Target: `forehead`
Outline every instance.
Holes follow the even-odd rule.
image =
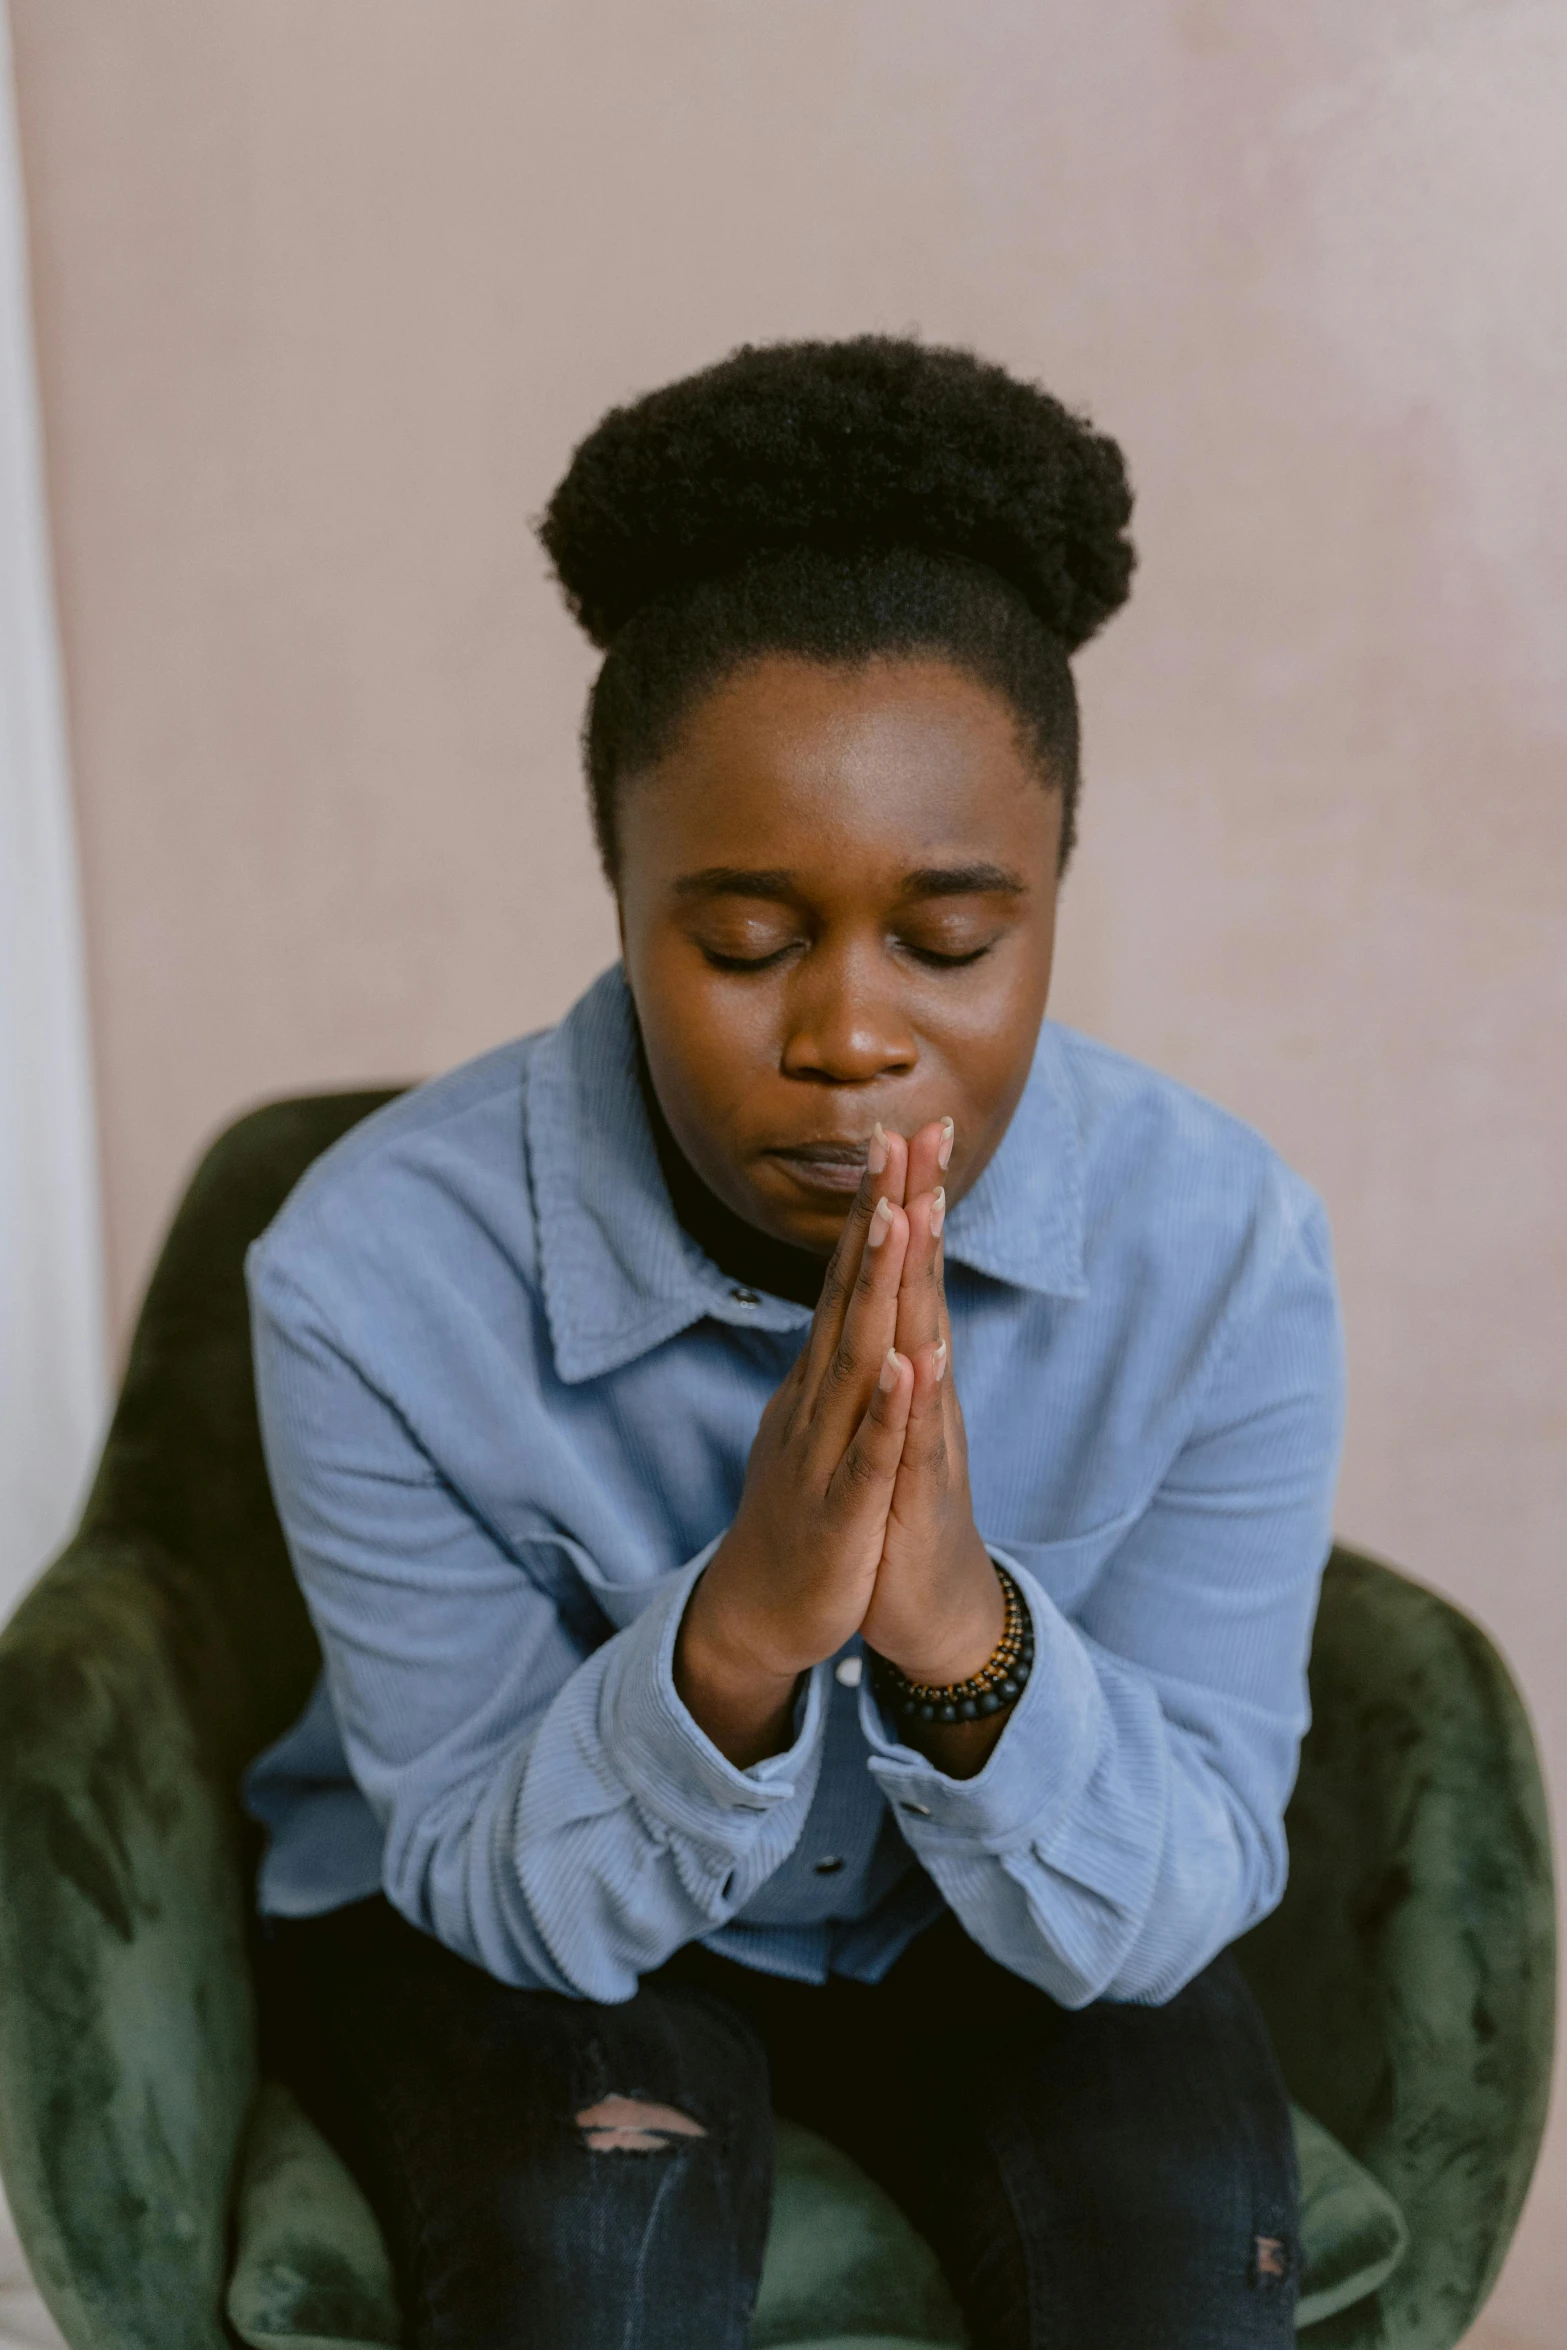
[[[1061,802],[1021,743],[1016,716],[1006,699],[947,661],[931,657],[888,658],[847,666],[776,655],[748,664],[702,698],[689,712],[676,741],[655,768],[629,785],[621,810],[622,855],[628,871],[675,878],[681,870],[724,863],[848,875],[923,866],[948,855],[1053,868]]]

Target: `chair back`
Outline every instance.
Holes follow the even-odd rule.
[[[267,1227],[312,1161],[394,1093],[378,1091],[285,1100],[257,1109],[224,1132],[206,1153],[174,1218],[142,1307],[100,1469],[88,1500],[81,1535],[89,1541],[103,1533],[164,1558],[182,1596],[199,1586],[204,1670],[192,1677],[191,1700],[216,1761],[235,1774],[299,1714],[319,1666],[319,1652],[288,1558],[264,1466],[254,1393],[243,1259],[251,1242]]]

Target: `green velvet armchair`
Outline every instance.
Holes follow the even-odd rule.
[[[230,2278],[251,2200],[291,2161],[286,2115],[254,2161],[258,2087],[249,1949],[254,1841],[235,1800],[240,1771],[304,1703],[318,1658],[266,1486],[251,1386],[242,1256],[312,1158],[386,1097],[366,1094],[278,1103],[243,1120],[218,1141],[193,1180],[149,1289],[107,1446],[80,1531],[0,1637],[0,2170],[41,2289],[73,2350],[216,2350],[237,2340]],[[1403,2254],[1379,2288],[1309,2325],[1312,2350],[1447,2350],[1466,2331],[1501,2262],[1527,2186],[1543,2121],[1553,2033],[1553,1899],[1544,1801],[1529,1727],[1506,1669],[1480,1630],[1450,1605],[1384,1566],[1339,1550],[1329,1564],[1312,1663],[1314,1718],[1290,1815],[1292,1877],[1284,1906],[1243,1945],[1243,1959],[1273,2029],[1292,2093],[1403,2214]],[[794,2150],[789,2228],[819,2244],[842,2183],[822,2148]],[[302,2320],[291,2341],[397,2341],[395,2306],[378,2318]],[[375,2262],[374,2223],[344,2202],[341,2225]],[[903,2335],[951,2340],[951,2323],[928,2315],[903,2321]],[[840,2310],[815,2335],[871,2342]]]

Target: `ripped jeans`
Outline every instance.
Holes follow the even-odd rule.
[[[505,1987],[414,1930],[379,1897],[316,1919],[271,1923],[263,1956],[264,2061],[288,2078],[357,2174],[380,2218],[401,2282],[411,2350],[744,2350],[769,2219],[773,2107],[833,2138],[885,2185],[934,2244],[964,2312],[974,2350],[1223,2350],[1291,2343],[1299,2259],[1296,2174],[1287,2103],[1266,2031],[1233,1960],[1223,1956],[1165,2007],[1100,2004],[1072,2013],[995,1964],[947,1917],[919,1938],[875,1987],[835,1978],[822,1987],[765,1976],[692,1946],[645,1980],[632,2001],[609,2007]]]

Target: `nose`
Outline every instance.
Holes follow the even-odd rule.
[[[789,1022],[780,1063],[784,1074],[810,1082],[866,1086],[886,1077],[907,1075],[919,1057],[912,1029],[905,1016],[895,976],[879,953],[849,950],[835,955],[819,947],[800,964],[789,1002]]]

